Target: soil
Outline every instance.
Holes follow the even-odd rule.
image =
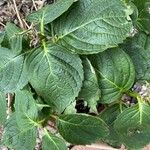
[[[1,0],[0,3],[0,31],[3,31],[5,26],[7,22],[12,22],[19,26],[19,27],[23,28],[27,28],[29,25],[25,20],[26,16],[36,10],[41,8],[47,4],[53,3],[54,0]]]

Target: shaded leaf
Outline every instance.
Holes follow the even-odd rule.
[[[0,93],[0,125],[3,125],[5,123],[7,115],[6,112],[7,108],[5,107],[7,107],[6,100],[6,95],[4,93]]]
[[[123,48],[125,51],[126,52],[128,53],[132,60],[134,64],[136,73],[136,79],[139,80],[145,80],[150,81],[150,60],[149,62],[150,58],[150,36],[147,36],[147,35],[143,33],[141,33],[137,34],[133,39],[128,39],[124,45]]]
[[[114,124],[114,122],[119,114],[121,113],[122,109],[126,108],[123,106],[118,105],[120,104],[116,104],[111,106],[110,106],[103,111],[99,116],[101,119],[105,121],[105,122],[109,127],[110,134],[104,138],[104,141],[109,144],[113,146],[113,147],[117,147],[120,148],[122,144],[122,142],[120,141],[118,133],[115,131],[113,126]]]
[[[108,130],[107,126],[102,120],[97,117],[89,116],[90,115],[76,114],[72,114],[68,115],[64,115],[60,116],[57,120],[57,127],[59,131],[59,132],[65,140],[73,144],[90,144],[95,141],[103,138],[108,135]]]
[[[0,32],[0,44],[3,42],[5,34],[5,32]]]
[[[78,55],[75,55],[68,52],[65,49],[58,46],[49,44],[44,48],[39,48],[37,49],[28,56],[27,63],[29,73],[30,77],[30,82],[33,87],[40,96],[42,96],[47,103],[58,112],[62,112],[72,101],[74,101],[78,94],[82,85],[83,76],[83,72],[82,68],[81,61]]]
[[[133,4],[134,3],[138,9],[138,14],[137,23],[137,27],[141,30],[147,33],[150,33],[150,27],[149,29],[150,21],[150,10],[149,12],[150,5],[150,1],[148,0],[134,0]]]
[[[101,94],[101,92],[99,88],[97,76],[95,71],[92,65],[91,66],[91,62],[87,59],[89,58],[84,58],[83,60],[82,58],[82,62],[84,71],[84,79],[82,87],[78,97],[82,99],[82,98],[86,101],[87,101],[89,107],[91,108],[96,107],[97,103],[97,102],[100,98]]]

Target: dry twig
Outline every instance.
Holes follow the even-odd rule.
[[[21,18],[17,7],[16,2],[17,1],[13,0],[14,5],[17,17],[19,21],[21,29],[22,28],[24,28],[24,25]]]

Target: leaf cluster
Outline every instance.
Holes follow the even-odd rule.
[[[4,33],[0,33],[0,124],[4,126],[4,133],[0,144],[16,150],[33,150],[36,144],[36,140],[39,129],[43,131],[42,142],[42,150],[67,150],[66,142],[73,144],[90,144],[98,140],[106,142],[115,147],[119,147],[122,143],[129,149],[140,149],[150,143],[150,110],[149,101],[146,101],[143,96],[133,91],[132,88],[135,82],[150,82],[150,11],[150,0],[66,0],[59,0],[29,15],[26,20],[34,25],[34,30],[21,29],[12,23],[7,23]],[[81,113],[76,113],[76,101],[83,100],[87,105],[89,109],[97,115],[93,116],[89,114]],[[14,93],[13,111],[8,120],[6,112],[7,108],[5,93]],[[34,32],[38,32],[39,40],[37,46],[30,46],[30,41]],[[134,98],[135,103],[129,106],[123,98],[124,94]],[[46,127],[48,121],[51,121],[54,125],[55,132],[48,131]],[[101,104],[105,109],[99,113],[96,108]]]

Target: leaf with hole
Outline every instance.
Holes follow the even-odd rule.
[[[139,102],[139,104],[124,110],[117,118],[117,119],[114,124],[114,127],[117,132],[118,133],[121,140],[126,146],[133,149],[137,149],[142,148],[146,145],[150,143],[150,125],[149,127],[150,121],[150,106],[147,104],[143,102]]]

